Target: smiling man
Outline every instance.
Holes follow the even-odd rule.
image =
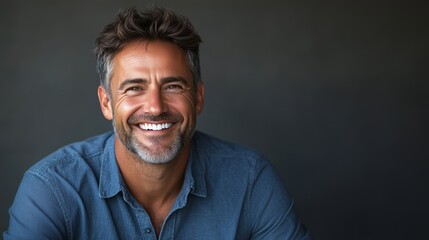
[[[105,118],[113,122],[114,131],[63,147],[36,164],[26,172],[11,208],[9,229],[3,235],[4,239],[310,239],[309,235],[294,212],[293,203],[271,166],[262,156],[244,147],[224,142],[201,132],[195,131],[197,115],[202,112],[204,100],[204,85],[200,78],[199,55],[200,38],[187,18],[160,7],[141,12],[133,9],[122,10],[115,21],[105,27],[96,41],[97,64],[101,82],[98,92],[101,109]]]

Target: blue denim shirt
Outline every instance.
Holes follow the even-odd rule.
[[[134,198],[127,189],[117,164],[114,149],[114,133],[107,133],[90,139],[61,148],[33,166],[25,174],[10,210],[10,220],[9,229],[2,235],[6,239],[156,239],[156,235],[147,212]],[[283,187],[279,178],[265,159],[252,151],[239,146],[223,142],[200,132],[196,132],[192,140],[192,151],[186,169],[183,187],[165,221],[158,239],[310,239],[309,234],[300,222],[293,210],[293,202]]]

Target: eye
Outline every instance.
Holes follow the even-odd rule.
[[[140,86],[132,86],[128,88],[127,87],[124,93],[130,96],[139,95],[144,92],[144,88]]]
[[[166,85],[164,88],[164,90],[175,92],[178,91],[183,91],[184,89],[184,87],[182,85],[178,84],[169,84],[171,85]]]
[[[131,87],[126,89],[127,93],[129,91],[135,92],[144,90],[143,89],[143,88],[139,86],[133,86]]]

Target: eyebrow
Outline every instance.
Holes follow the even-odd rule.
[[[118,89],[121,90],[122,90],[127,87],[126,86],[134,84],[140,84],[147,83],[148,81],[147,79],[137,78],[135,79],[129,79],[125,80],[120,84]],[[164,84],[174,82],[180,82],[186,85],[188,84],[188,81],[184,78],[180,76],[173,76],[169,77],[166,77],[161,79],[161,84]]]

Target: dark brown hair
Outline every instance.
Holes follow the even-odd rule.
[[[199,56],[199,46],[201,39],[190,22],[187,18],[172,11],[159,7],[155,7],[145,11],[139,11],[134,8],[131,8],[119,11],[116,20],[104,28],[96,40],[95,45],[95,50],[97,61],[97,69],[100,79],[100,84],[110,93],[110,81],[112,70],[112,61],[115,55],[131,41],[136,40],[163,40],[172,42],[184,50],[188,57],[190,68],[194,78],[195,87],[201,79]]]

